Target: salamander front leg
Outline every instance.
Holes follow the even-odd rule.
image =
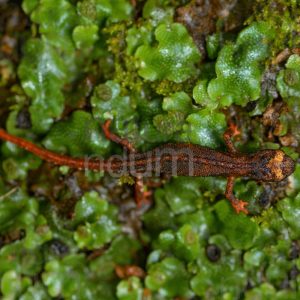
[[[231,204],[237,213],[244,212],[242,213],[248,214],[248,209],[247,211],[246,207],[248,204],[249,203],[238,199],[235,197],[233,191],[235,177],[231,176],[227,178],[227,183],[225,195],[227,199],[231,202]]]
[[[223,136],[225,144],[227,148],[228,152],[232,153],[236,153],[237,151],[232,141],[232,138],[236,136],[240,135],[240,132],[237,127],[234,123],[230,122],[228,127]]]

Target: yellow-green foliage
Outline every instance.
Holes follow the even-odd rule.
[[[8,132],[28,139],[53,151],[76,157],[108,157],[113,154],[123,154],[122,148],[104,137],[100,126],[108,119],[112,119],[111,131],[129,140],[140,152],[168,142],[187,142],[224,150],[223,134],[227,127],[226,118],[232,117],[240,127],[242,134],[236,143],[239,149],[250,152],[263,148],[282,148],[297,160],[300,140],[300,58],[296,53],[275,67],[270,64],[282,49],[299,47],[299,0],[257,0],[252,16],[244,26],[229,33],[224,31],[222,18],[216,19],[218,31],[205,36],[207,57],[201,56],[195,40],[184,24],[176,22],[179,6],[203,1],[163,0],[132,1],[126,0],[23,0],[22,7],[25,15],[19,15],[26,25],[15,30],[0,29],[1,42],[12,36],[21,46],[21,53],[15,48],[17,55],[9,55],[7,48],[1,46],[0,61],[1,86],[0,105],[1,124]],[[237,180],[234,189],[237,197],[249,202],[250,216],[237,215],[224,197],[226,178],[196,178],[180,177],[155,179],[163,184],[152,192],[153,203],[147,211],[137,209],[130,186],[124,184],[133,180],[125,177],[118,181],[102,173],[77,171],[47,163],[7,142],[1,142],[0,155],[0,299],[145,300],[200,299],[300,299],[299,217],[300,213],[300,168],[286,181],[279,184],[263,185],[245,178]],[[115,270],[126,265],[134,266],[142,273],[123,276]],[[17,1],[0,1],[6,12],[18,6]],[[219,1],[229,6],[233,1]],[[232,12],[224,9],[224,17]],[[22,118],[27,120],[23,126]]]

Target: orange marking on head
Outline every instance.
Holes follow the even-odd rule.
[[[271,159],[267,165],[267,166],[271,171],[277,180],[282,180],[285,176],[283,173],[282,167],[282,163],[285,155],[283,151],[279,150],[275,152],[275,156]]]

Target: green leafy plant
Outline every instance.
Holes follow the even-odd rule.
[[[300,138],[300,85],[299,26],[300,10],[298,1],[277,0],[240,2],[251,7],[249,19],[232,9],[232,1],[128,0],[23,0],[20,5],[15,1],[1,1],[0,8],[2,17],[0,29],[0,124],[10,133],[27,139],[52,151],[75,157],[107,158],[111,155],[124,153],[122,148],[104,137],[101,126],[108,119],[112,120],[111,131],[128,140],[141,152],[168,142],[187,142],[225,151],[223,139],[228,120],[234,120],[242,134],[234,140],[239,150],[248,153],[260,149],[281,148],[297,161]],[[242,178],[236,182],[234,189],[237,198],[248,200],[250,216],[237,215],[224,198],[226,178],[175,177],[154,179],[157,187],[152,190],[152,201],[147,209],[137,209],[131,187],[121,182],[130,182],[129,178],[115,179],[106,174],[80,171],[47,163],[7,142],[0,144],[0,299],[85,299],[125,300],[218,299],[299,299],[300,266],[299,223],[300,197],[300,169],[298,165],[292,176],[279,184],[262,184]],[[199,21],[199,10],[204,14]]]

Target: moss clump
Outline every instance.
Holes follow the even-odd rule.
[[[155,31],[155,37],[158,43],[158,46],[153,48],[151,46],[145,45],[138,48],[135,55],[139,62],[139,75],[148,80],[152,81],[166,79],[176,82],[182,82],[188,79],[189,77],[194,75],[196,70],[194,66],[200,59],[200,55],[187,31],[183,25],[174,23],[170,25],[159,25]]]
[[[212,1],[154,0],[140,1],[118,0],[24,0],[21,6],[14,1],[1,1],[0,52],[0,123],[8,132],[28,139],[53,151],[76,157],[122,155],[122,148],[104,137],[100,126],[108,119],[112,119],[112,132],[131,141],[140,152],[168,142],[185,142],[225,150],[223,134],[227,127],[227,120],[232,119],[240,128],[242,134],[234,141],[244,153],[266,148],[282,148],[295,159],[299,157],[300,133],[300,59],[295,48],[299,47],[299,5],[297,1],[240,1],[233,6],[232,1]],[[291,177],[280,183],[261,184],[241,177],[234,186],[236,196],[249,203],[250,216],[237,215],[224,198],[226,178],[198,178],[180,177],[154,179],[155,190],[149,183],[148,190],[153,191],[152,204],[147,210],[137,208],[133,198],[132,178],[116,179],[102,173],[82,172],[46,163],[5,141],[0,147],[0,299],[103,299],[107,300],[178,299],[299,299],[300,266],[299,249],[300,170],[299,165]],[[273,66],[276,55],[288,47],[291,55]],[[252,15],[243,26],[243,19],[252,11]],[[198,21],[200,11],[205,15]]]

